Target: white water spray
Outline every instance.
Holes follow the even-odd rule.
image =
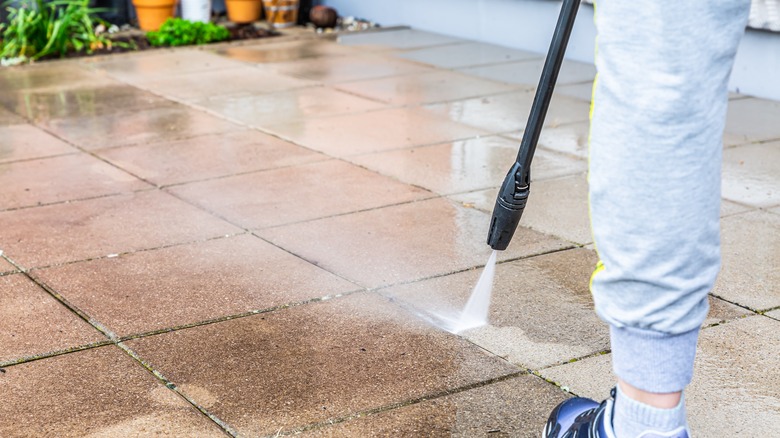
[[[477,283],[474,288],[466,305],[461,312],[452,312],[444,314],[433,312],[430,314],[430,318],[426,318],[434,324],[452,333],[458,333],[488,324],[488,317],[491,298],[497,251],[494,250],[491,255]]]

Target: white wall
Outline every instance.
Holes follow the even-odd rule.
[[[325,0],[321,3],[333,6],[343,16],[356,16],[374,21],[384,26],[406,25],[419,29],[541,53],[545,53],[548,48],[561,3],[557,1],[543,0]],[[731,90],[780,101],[780,33],[748,30],[740,47],[730,85]],[[566,55],[570,59],[592,63],[594,55],[595,30],[592,5],[583,4],[580,9]]]

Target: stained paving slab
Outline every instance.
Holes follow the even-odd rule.
[[[607,329],[594,313],[587,280],[598,258],[590,241],[586,186],[588,117],[593,66],[566,61],[533,166],[534,189],[528,210],[509,250],[499,254],[489,325],[456,336],[428,323],[430,310],[458,311],[467,300],[491,252],[484,241],[496,191],[522,137],[541,65],[541,55],[410,29],[385,30],[324,37],[301,31],[277,38],[199,48],[170,49],[43,63],[0,71],[0,389],[0,436],[303,436],[538,436],[548,411],[571,394],[538,375],[582,395],[603,398],[615,380],[610,373]],[[696,379],[689,392],[691,426],[701,436],[755,435],[754,424],[778,427],[777,335],[780,325],[779,253],[778,102],[732,94],[724,142],[723,271],[709,300],[710,310],[700,342]]]

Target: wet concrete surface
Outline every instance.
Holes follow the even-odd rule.
[[[528,370],[583,394],[603,399],[614,380],[609,371],[607,328],[594,313],[587,281],[596,261],[587,222],[586,169],[590,66],[567,62],[548,115],[533,168],[534,188],[528,211],[508,251],[500,253],[489,325],[454,336],[421,319],[420,308],[462,307],[490,254],[485,239],[496,191],[515,154],[534,95],[540,56],[408,28],[326,37],[304,34],[251,42],[42,63],[0,70],[0,413],[0,436],[271,436],[300,432],[305,436],[537,436],[549,411],[569,394]],[[732,95],[724,143],[723,270],[712,296],[690,400],[694,431],[704,436],[755,431],[730,412],[748,412],[762,424],[777,425],[777,368],[779,223],[777,102]]]

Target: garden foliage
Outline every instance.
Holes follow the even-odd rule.
[[[224,27],[210,23],[194,22],[178,18],[168,18],[157,31],[151,31],[146,34],[149,43],[154,46],[176,46],[196,44],[204,44],[226,40],[230,37],[230,32]]]

